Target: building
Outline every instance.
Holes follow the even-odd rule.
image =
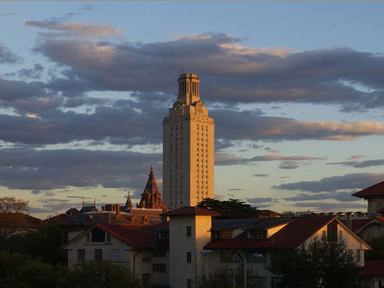
[[[166,207],[163,202],[161,193],[159,191],[158,187],[156,183],[155,176],[152,168],[151,166],[150,172],[147,183],[145,187],[144,191],[141,195],[141,199],[137,207],[138,208],[162,209],[166,209]],[[128,203],[128,199],[127,198],[127,203]]]
[[[199,84],[200,80],[196,74],[188,73],[182,73],[178,79],[179,87],[178,97],[172,108],[169,109],[169,115],[163,119],[163,191],[165,204],[170,209],[187,206],[196,206],[199,202],[205,198],[214,198],[214,119],[208,115],[208,110],[200,99],[199,88]]]
[[[373,218],[376,216],[384,216],[384,181],[381,182],[376,184],[355,193],[351,195],[357,197],[358,197],[368,201],[368,214],[369,218]]]
[[[251,280],[259,283],[264,288],[276,288],[280,278],[268,270],[272,253],[280,249],[298,248],[316,238],[321,238],[331,241],[343,240],[348,250],[354,255],[357,266],[364,267],[364,251],[370,247],[335,216],[325,216],[290,218],[216,219],[219,213],[198,207],[184,207],[162,214],[170,221],[154,225],[147,225],[129,224],[125,225],[111,224],[97,224],[81,232],[72,232],[69,236],[69,241],[64,247],[68,252],[69,267],[73,268],[77,264],[83,261],[89,261],[108,260],[126,267],[134,274],[136,278],[141,279],[145,287],[168,287],[187,288],[196,287],[200,278],[204,275],[208,275],[222,268],[231,268],[241,269],[245,266],[252,270],[257,277]],[[364,282],[370,283],[369,273],[376,273],[372,267],[366,270]]]
[[[169,279],[168,231],[167,223],[153,225],[148,225],[130,224],[126,225],[112,224],[96,224],[86,230],[81,232],[75,231],[69,233],[69,241],[62,248],[67,251],[69,268],[73,269],[76,265],[85,261],[109,261],[115,264],[121,265],[129,269],[136,278],[141,279],[144,287],[169,287],[168,283]]]

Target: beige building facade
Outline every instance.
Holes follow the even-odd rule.
[[[195,206],[201,201],[206,198],[214,198],[214,121],[212,117],[209,117],[208,110],[200,99],[199,86],[200,81],[197,75],[192,73],[182,73],[178,79],[179,87],[178,99],[169,110],[169,115],[163,119],[163,191],[164,201],[169,209],[174,209],[186,206]]]

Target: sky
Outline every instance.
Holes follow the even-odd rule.
[[[235,198],[260,208],[278,211],[366,211],[367,203],[350,194],[384,180],[384,39],[381,35],[384,28],[384,2],[189,2],[0,2],[0,197],[15,197],[29,201],[29,214],[43,218],[61,213],[72,207],[80,208],[83,203],[124,203],[129,191],[134,204],[138,202],[152,165],[162,193],[162,121],[177,98],[177,78],[182,71],[199,74],[200,80],[200,96],[215,121],[215,198],[222,200]]]

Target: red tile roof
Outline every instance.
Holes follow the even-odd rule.
[[[130,246],[134,248],[163,248],[168,245],[168,240],[163,240],[159,239],[158,235],[160,230],[167,227],[169,223],[163,223],[155,225],[127,224],[123,225],[119,224],[96,224],[97,227],[119,239]],[[162,243],[166,241],[167,243]]]
[[[383,197],[384,195],[384,181],[381,182],[376,184],[362,190],[351,195],[353,196],[363,198],[368,198],[380,196]]]
[[[188,206],[190,207],[184,207],[170,211],[162,215],[167,216],[188,216],[192,215],[205,216],[218,216],[222,215],[218,212],[204,208],[196,207]]]
[[[329,216],[325,217],[303,217],[297,218],[268,239],[247,239],[246,231],[234,239],[220,240],[215,240],[205,246],[205,249],[217,249],[246,248],[254,249],[261,248],[265,248],[269,249],[276,248],[295,248],[303,243],[324,226],[336,219],[334,216]]]
[[[365,266],[364,266],[362,271],[359,273],[361,277],[383,276],[384,276],[384,261],[365,261]]]

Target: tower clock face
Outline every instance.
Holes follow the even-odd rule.
[[[176,102],[178,103],[175,103],[173,108],[176,112],[180,112],[182,109],[182,104],[180,102]]]

